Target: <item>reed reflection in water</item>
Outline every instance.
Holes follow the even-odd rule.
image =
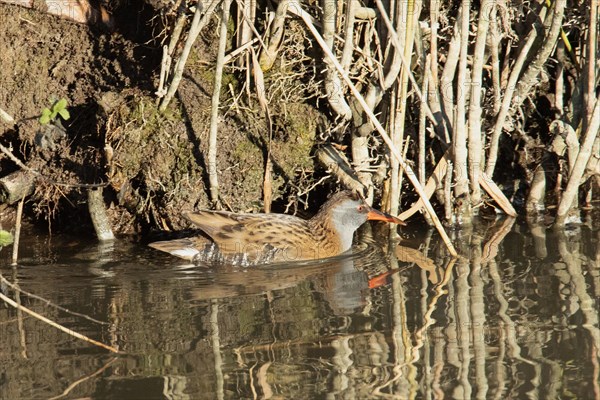
[[[20,266],[9,268],[9,248],[1,251],[3,277],[28,291],[89,318],[66,312],[4,286],[3,293],[39,313],[83,334],[121,349],[117,356],[71,337],[9,307],[0,308],[0,398],[62,398],[159,399],[407,398],[497,399],[502,398],[600,398],[600,335],[598,317],[600,309],[600,232],[586,225],[560,232],[507,219],[455,233],[454,242],[462,256],[452,260],[434,234],[404,233],[410,239],[392,243],[367,228],[360,232],[360,244],[352,256],[301,265],[269,266],[242,270],[231,267],[212,268],[181,264],[174,258],[126,241],[107,245],[25,235]]]

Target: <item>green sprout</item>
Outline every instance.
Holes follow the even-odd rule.
[[[63,98],[54,103],[51,108],[44,108],[40,117],[39,122],[43,125],[55,122],[59,115],[65,121],[69,119],[70,115],[67,109],[67,100]]]
[[[1,248],[10,244],[13,242],[13,237],[11,233],[7,231],[3,230],[0,229],[0,248]]]

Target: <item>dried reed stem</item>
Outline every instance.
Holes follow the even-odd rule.
[[[482,166],[481,164],[482,154],[482,137],[483,135],[481,121],[481,101],[483,86],[482,74],[484,61],[487,36],[492,8],[495,7],[495,0],[484,0],[481,4],[477,31],[477,35],[473,57],[473,63],[471,81],[471,92],[469,105],[468,126],[468,146],[469,174],[471,189],[471,201],[474,206],[481,201],[481,192],[479,182],[479,177]]]
[[[467,129],[465,116],[468,91],[468,85],[467,78],[468,74],[467,63],[469,39],[469,32],[470,0],[463,0],[460,24],[460,53],[457,80],[456,110],[453,128],[453,141],[452,145],[454,160],[454,171],[455,183],[454,190],[455,198],[463,202],[461,207],[458,210],[459,223],[470,224],[471,210],[469,198],[469,181],[467,171]]]
[[[585,83],[584,100],[586,107],[587,115],[589,116],[593,113],[596,85],[597,52],[598,46],[598,13],[600,6],[600,0],[590,0],[590,15],[587,39],[587,53],[585,73]]]
[[[596,103],[592,114],[588,121],[588,127],[583,140],[574,166],[570,171],[568,182],[558,207],[557,216],[555,223],[558,226],[564,225],[566,217],[570,209],[572,204],[578,193],[578,189],[585,169],[592,154],[592,148],[600,130],[600,95],[596,98]]]
[[[212,98],[211,109],[211,115],[209,137],[209,145],[207,161],[207,165],[210,189],[210,196],[213,203],[218,207],[219,201],[219,187],[217,165],[217,147],[218,125],[218,111],[219,105],[225,54],[227,42],[227,35],[229,15],[232,0],[223,0],[222,5],[222,17],[219,38],[215,75]]]
[[[335,56],[327,46],[323,39],[312,23],[308,13],[301,8],[299,3],[296,3],[297,10],[303,10],[299,14],[321,47],[324,52],[329,58],[352,92],[354,96],[365,112],[377,130],[392,153],[398,160],[418,194],[423,201],[426,209],[429,214],[448,249],[450,254],[455,257],[458,255],[450,239],[444,229],[439,219],[429,201],[426,194],[417,179],[411,167],[405,161],[397,147],[392,143],[391,139],[373,112],[368,106],[361,94],[337,60]],[[378,0],[379,5],[382,2]]]
[[[398,101],[396,106],[396,110],[391,110],[395,115],[391,137],[394,144],[397,148],[401,148],[404,140],[404,132],[406,113],[408,85],[408,75],[407,68],[405,65],[401,71],[397,91],[399,91],[398,96]],[[403,51],[405,59],[410,59],[413,51],[414,37],[414,27],[416,14],[415,9],[420,9],[419,4],[415,4],[415,0],[410,0],[406,2],[406,7],[398,7],[397,21],[405,19],[407,22],[404,37],[404,47],[402,50],[397,47],[396,52]],[[393,214],[397,214],[399,210],[401,187],[401,174],[398,161],[394,158],[391,159],[391,171],[390,194],[389,211]],[[399,3],[404,5],[404,2]]]

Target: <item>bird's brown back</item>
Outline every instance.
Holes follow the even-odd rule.
[[[313,220],[308,221],[292,216],[281,214],[238,214],[214,211],[199,211],[184,214],[186,218],[209,236],[217,245],[221,253],[226,257],[238,257],[235,255],[246,255],[249,263],[278,262],[306,260],[329,257],[339,254],[340,245],[332,231],[328,228],[326,223]]]

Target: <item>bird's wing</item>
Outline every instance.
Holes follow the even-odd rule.
[[[212,238],[219,247],[219,251],[225,255],[232,254],[246,254],[250,255],[270,251],[276,252],[282,250],[292,249],[293,253],[306,252],[305,248],[314,247],[311,231],[306,221],[296,217],[282,214],[239,214],[217,211],[199,211],[184,213],[186,218]],[[302,259],[314,257],[301,256]]]

